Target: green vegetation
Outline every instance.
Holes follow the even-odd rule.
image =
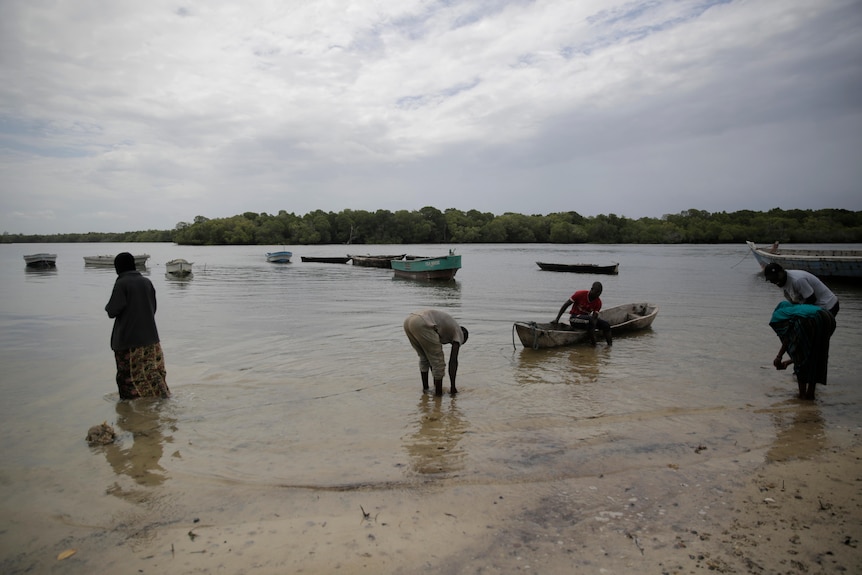
[[[276,215],[249,212],[227,218],[211,219],[198,215],[192,223],[179,222],[173,230],[153,230],[133,232],[42,235],[2,234],[1,243],[64,242],[174,242],[181,245],[298,245],[331,244],[545,243],[573,244],[582,243],[619,244],[741,243],[747,240],[764,243],[862,243],[862,212],[834,209],[808,210],[783,210],[776,208],[766,212],[743,211],[711,213],[693,209],[660,218],[631,219],[613,214],[584,217],[575,212],[562,212],[545,215],[527,215],[507,213],[498,216],[485,212],[448,209],[444,212],[432,207],[425,207],[417,211],[397,211],[379,210],[375,212],[347,210],[336,213],[319,210],[300,216],[282,210]]]

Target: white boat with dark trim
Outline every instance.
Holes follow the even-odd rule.
[[[84,256],[83,258],[86,266],[101,267],[113,267],[114,263],[115,255],[100,255],[96,256]],[[135,266],[137,270],[142,270],[146,269],[146,262],[151,256],[148,254],[133,255],[135,262]]]
[[[177,258],[169,261],[165,263],[167,274],[176,277],[188,277],[192,275],[192,269],[193,263],[181,258]]]
[[[273,263],[290,263],[291,258],[293,254],[289,251],[278,251],[274,252],[266,253],[266,258],[268,262]]]
[[[36,268],[52,268],[56,266],[56,262],[57,254],[43,253],[38,253],[23,256],[27,267]]]
[[[759,247],[754,243],[748,240],[747,245],[762,268],[771,263],[776,263],[787,269],[804,270],[818,277],[835,278],[862,278],[862,250],[854,249],[810,249],[782,248],[777,241],[770,247]]]

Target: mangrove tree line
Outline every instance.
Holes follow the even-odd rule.
[[[318,210],[302,215],[281,211],[277,214],[248,212],[225,218],[195,217],[193,222],[180,222],[171,230],[152,230],[132,232],[41,235],[3,234],[1,242],[174,242],[181,245],[284,245],[351,244],[574,243],[640,244],[721,243],[739,243],[750,240],[760,243],[862,243],[862,213],[840,209],[743,211],[714,213],[693,209],[661,217],[632,219],[612,214],[586,217],[574,212],[561,212],[544,215],[526,215],[515,213],[494,214],[475,210],[463,211],[452,208],[442,211],[432,207],[424,207],[418,210],[378,211],[344,210],[336,213]]]

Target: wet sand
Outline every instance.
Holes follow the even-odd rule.
[[[654,467],[596,477],[499,485],[463,485],[444,479],[409,488],[302,489],[297,487],[232,489],[221,485],[197,485],[185,497],[175,493],[157,500],[142,499],[117,510],[101,525],[63,523],[21,543],[20,553],[7,555],[3,572],[80,573],[268,574],[303,573],[484,574],[493,573],[761,573],[765,574],[862,573],[862,438],[857,428],[841,446],[825,446],[803,459],[764,457],[764,453],[742,451],[732,460],[714,460],[684,466],[658,461]],[[60,552],[73,549],[75,554],[58,561]],[[11,529],[27,518],[12,518]],[[209,508],[196,515],[193,505]]]

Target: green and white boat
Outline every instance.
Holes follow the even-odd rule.
[[[396,277],[403,277],[415,279],[430,280],[452,280],[461,266],[461,255],[455,255],[453,250],[450,250],[449,255],[445,256],[399,260],[391,260],[391,266]]]

